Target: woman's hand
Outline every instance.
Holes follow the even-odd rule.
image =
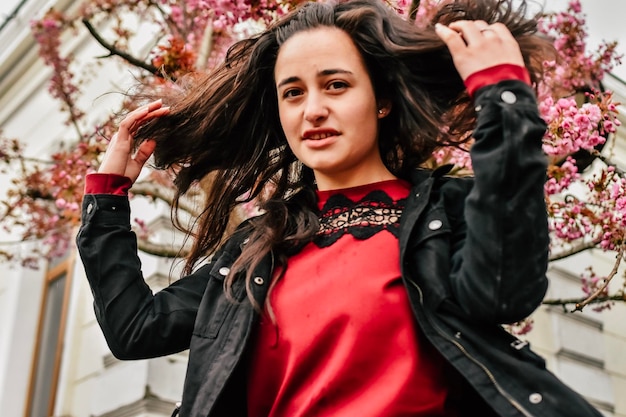
[[[154,118],[168,114],[170,107],[163,107],[161,100],[157,100],[146,105],[138,108],[128,114],[121,123],[119,127],[118,132],[114,135],[109,144],[102,162],[98,170],[99,173],[120,175],[128,177],[134,183],[138,176],[142,168],[153,152],[155,147],[155,142],[150,140],[142,142],[136,152],[132,155],[133,141],[133,135],[143,123]]]
[[[434,30],[447,46],[451,54],[457,70],[463,80],[467,79],[470,75],[484,69],[502,64],[512,64],[524,67],[524,61],[518,43],[505,25],[501,23],[488,24],[484,21],[472,21],[465,20],[452,22],[449,26],[437,24]]]

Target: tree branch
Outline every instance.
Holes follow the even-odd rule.
[[[581,298],[573,298],[569,299],[546,299],[541,303],[545,305],[558,306],[562,306],[566,312],[567,311],[566,307],[568,305],[579,305],[586,301],[588,298],[585,299]],[[594,298],[593,300],[589,300],[586,305],[592,304],[596,304],[609,301],[626,301],[626,294],[620,292],[609,296],[599,297]],[[579,310],[573,310],[569,312],[578,311]]]
[[[154,1],[148,1],[148,5],[155,8],[159,11],[160,15],[166,23],[168,28],[174,33],[183,37],[181,33],[181,28],[179,28],[175,20],[171,16],[170,14],[165,12],[165,11],[158,2]]]
[[[213,22],[210,21],[205,28],[201,44],[197,58],[196,63],[196,68],[201,69],[206,69],[206,65],[207,65],[210,54],[213,47]]]
[[[135,195],[140,195],[157,199],[162,201],[170,205],[172,204],[174,197],[174,191],[171,189],[161,185],[145,181],[141,181],[134,184],[130,190],[131,193]],[[198,206],[196,205],[192,199],[186,198],[181,198],[179,201],[179,208],[193,216],[199,216]]]
[[[593,157],[594,156],[606,164],[606,165],[614,168],[616,173],[622,176],[626,173],[626,171],[625,171],[621,169],[613,162],[607,157],[603,155],[595,149],[592,153]]]
[[[132,65],[145,70],[156,76],[163,78],[163,76],[158,69],[154,66],[138,59],[127,53],[121,51],[103,39],[90,22],[86,19],[82,19],[82,22],[90,33],[99,44],[109,51],[109,56],[118,56],[125,60]]]
[[[138,250],[151,255],[167,258],[181,258],[187,256],[188,252],[185,248],[175,248],[171,246],[173,245],[160,244],[148,241],[148,240],[137,236],[137,244]]]
[[[555,254],[551,254],[548,261],[556,261],[564,259],[571,256],[582,252],[586,250],[595,248],[600,242],[602,238],[597,238],[589,242],[583,242],[576,246],[574,246],[570,249]]]
[[[617,273],[623,256],[624,250],[623,244],[618,250],[616,256],[616,261],[611,272],[605,279],[603,285],[588,297],[580,303],[576,304],[574,309],[572,312],[578,311],[582,311],[585,306],[593,302],[594,300],[599,298],[602,293],[606,290],[610,282],[614,277]]]

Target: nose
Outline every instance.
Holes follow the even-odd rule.
[[[306,101],[304,111],[304,119],[309,122],[314,124],[320,122],[328,117],[329,111],[321,95],[317,94],[309,94]]]

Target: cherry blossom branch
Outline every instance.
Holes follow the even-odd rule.
[[[208,59],[213,48],[213,25],[209,22],[206,26],[203,35],[198,56],[197,54],[196,67],[199,69],[205,69],[208,63]]]
[[[616,261],[613,268],[609,274],[605,279],[603,285],[598,288],[588,297],[580,303],[575,304],[575,308],[571,312],[582,311],[584,307],[593,302],[594,300],[599,298],[601,294],[603,294],[608,287],[608,286],[617,273],[623,257],[624,249],[624,245],[621,245],[617,251],[616,257]]]
[[[160,15],[168,28],[173,32],[180,34],[180,29],[174,19],[172,19],[171,15],[165,12],[165,11],[158,2],[152,1],[148,1],[148,5],[158,10]]]
[[[620,175],[622,176],[626,174],[625,170],[621,169],[613,162],[607,157],[603,155],[599,152],[597,151],[593,151],[592,154],[594,156],[604,163],[608,166],[613,167],[615,172]]]
[[[598,246],[602,240],[602,237],[600,237],[588,242],[583,242],[567,250],[559,252],[555,254],[551,254],[548,261],[556,261],[561,260],[574,255],[580,253],[584,252],[585,250],[592,249]]]
[[[52,96],[62,102],[62,110],[67,110],[68,116],[66,123],[73,125],[79,140],[83,137],[79,124],[84,114],[76,105],[78,98],[79,90],[74,79],[75,75],[70,68],[73,59],[72,54],[61,56],[61,34],[69,28],[68,23],[62,14],[51,9],[39,20],[31,21],[31,31],[39,47],[39,54],[45,64],[54,71],[49,81],[48,90]]]
[[[558,306],[562,306],[565,312],[573,312],[565,307],[572,304],[577,306],[585,303],[585,305],[596,304],[612,301],[626,301],[626,294],[621,292],[609,296],[597,297],[589,301],[589,297],[585,298],[556,299],[547,299],[542,302],[543,305]],[[581,311],[576,309],[575,311]]]
[[[154,75],[163,78],[163,76],[156,67],[138,59],[127,53],[121,51],[103,39],[90,22],[86,19],[82,19],[82,22],[90,33],[99,44],[109,51],[109,56],[118,56],[132,65],[145,70]]]
[[[163,186],[145,181],[141,181],[134,184],[130,190],[133,195],[139,195],[154,198],[170,205],[173,203],[174,197],[174,190]],[[194,216],[199,215],[198,207],[191,198],[180,198],[178,208]]]
[[[184,248],[175,248],[171,245],[165,244],[160,244],[152,242],[145,238],[138,236],[137,241],[138,249],[145,253],[156,256],[160,257],[171,258],[181,258],[187,256],[188,250]]]

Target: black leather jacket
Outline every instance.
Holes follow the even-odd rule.
[[[400,245],[402,276],[419,328],[450,364],[450,399],[457,402],[462,416],[561,416],[576,417],[601,416],[596,410],[547,371],[543,360],[529,349],[528,345],[503,330],[501,324],[517,321],[529,315],[540,303],[547,287],[548,231],[543,189],[547,162],[540,145],[546,125],[539,116],[533,91],[520,81],[506,81],[480,89],[475,98],[478,114],[472,158],[475,175],[473,179],[447,178],[442,172],[417,171],[412,179],[414,185],[401,220]],[[246,297],[241,280],[233,286],[238,303],[227,300],[223,291],[223,279],[245,243],[246,235],[237,232],[213,257],[210,263],[153,295],[142,278],[134,234],[130,230],[128,199],[120,196],[85,195],[83,206],[83,223],[76,240],[93,294],[96,315],[113,355],[121,359],[149,358],[189,349],[189,360],[181,411],[181,417],[246,416],[246,352],[258,315]],[[273,260],[270,255],[257,268],[250,292],[262,306],[273,271]]]

